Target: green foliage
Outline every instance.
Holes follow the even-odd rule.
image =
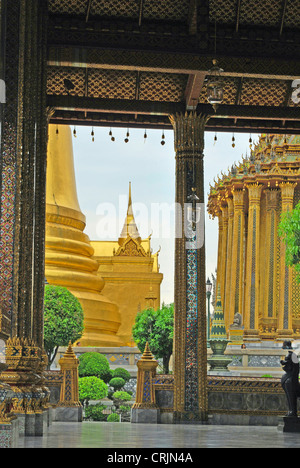
[[[130,412],[131,408],[131,406],[128,406],[120,405],[119,409],[122,413],[125,412]]]
[[[163,359],[164,373],[169,374],[169,363],[173,348],[174,316],[174,304],[168,305],[163,304],[161,309],[156,310],[152,309],[148,309],[143,311],[137,315],[135,323],[133,327],[133,337],[140,351],[143,353],[148,340],[150,348],[156,359],[161,358]]]
[[[110,383],[109,382],[113,377],[113,370],[109,369],[107,371],[103,371],[101,375],[102,380],[106,383]]]
[[[122,368],[118,368],[113,371],[113,377],[119,377],[125,380],[126,382],[130,380],[131,379],[131,375],[130,374],[126,369]]]
[[[278,228],[278,233],[279,235],[285,243],[286,247],[286,264],[289,266],[293,266],[297,274],[297,279],[300,283],[300,203],[298,203],[294,209],[290,212],[282,213],[280,222]]]
[[[131,395],[125,391],[117,391],[113,394],[113,398],[114,400],[129,401],[132,399]]]
[[[82,377],[95,376],[101,379],[107,383],[111,378],[111,373],[109,363],[106,357],[100,353],[94,352],[88,352],[83,354],[79,358],[79,369],[78,367],[79,376]]]
[[[125,383],[126,383],[124,379],[122,378],[117,377],[112,379],[109,382],[109,386],[114,388],[115,392],[117,390],[119,390],[124,387]]]
[[[91,405],[86,407],[85,410],[85,419],[91,420],[94,421],[106,421],[107,417],[104,413],[103,415],[103,411],[106,407],[106,406],[101,404],[97,404],[95,405]]]
[[[107,419],[107,422],[120,422],[120,417],[117,413],[113,413],[109,415]]]
[[[44,344],[50,366],[54,360],[58,349],[61,346],[68,346],[69,342],[73,343],[82,337],[84,326],[84,316],[82,307],[78,299],[65,288],[59,286],[47,285],[45,286],[44,309]]]
[[[89,377],[85,377],[79,378],[79,397],[80,401],[85,402],[92,400],[100,400],[108,396],[108,387],[100,378],[93,376]]]

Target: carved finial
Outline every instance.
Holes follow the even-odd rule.
[[[141,360],[145,361],[149,361],[150,359],[150,361],[155,360],[153,355],[152,354],[150,350],[149,344],[147,341],[144,352],[142,356]]]

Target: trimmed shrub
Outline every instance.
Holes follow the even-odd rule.
[[[90,400],[100,400],[108,396],[108,386],[100,379],[94,376],[86,377],[79,378],[79,397],[80,401],[84,402],[88,402]]]
[[[113,371],[113,377],[119,377],[125,380],[126,382],[130,380],[131,379],[131,375],[130,374],[126,369],[122,368],[118,368]]]
[[[120,422],[120,417],[117,413],[113,413],[109,415],[107,419],[107,422]]]
[[[110,368],[109,363],[106,357],[100,353],[94,352],[88,352],[83,354],[79,358],[79,366],[78,371],[80,377],[86,377],[95,376],[99,378],[104,381],[110,376]]]
[[[126,383],[124,379],[122,378],[116,378],[118,377],[111,379],[109,382],[109,386],[114,388],[115,391],[119,390],[124,387],[124,386]]]
[[[85,419],[88,419],[94,421],[106,421],[107,417],[107,415],[103,414],[103,410],[106,409],[106,406],[101,404],[97,404],[95,405],[91,405],[85,408]]]
[[[131,395],[129,394],[125,391],[117,391],[113,394],[113,398],[114,400],[129,401],[132,399]]]
[[[120,405],[119,410],[122,412],[130,412],[131,408],[131,406]]]

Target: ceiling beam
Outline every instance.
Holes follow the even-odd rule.
[[[143,114],[160,115],[167,115],[179,112],[185,112],[186,107],[184,102],[170,102],[144,101],[120,99],[105,99],[99,98],[53,95],[47,95],[47,105],[58,110],[72,110],[92,112],[102,112]],[[210,104],[198,104],[197,111],[212,115],[213,117],[224,118],[233,118],[271,120],[299,121],[299,107],[260,106],[252,105],[219,105],[215,114]]]
[[[203,72],[201,73],[191,74],[188,79],[187,86],[185,92],[185,97],[187,111],[193,109],[197,106],[199,99],[203,86],[206,75],[206,74],[207,73]]]
[[[162,116],[157,116],[141,114],[137,115],[129,114],[105,113],[100,113],[94,112],[90,113],[63,111],[56,111],[50,122],[54,124],[61,124],[75,126],[108,127],[113,127],[151,129],[172,129],[168,115]],[[212,116],[206,125],[206,131],[238,133],[267,133],[290,134],[300,134],[300,121],[287,121],[283,128],[282,121],[268,120],[220,118]]]
[[[48,52],[48,65],[70,67],[128,70],[152,72],[173,73],[193,74],[201,72],[207,72],[211,67],[212,59],[217,58],[220,67],[224,69],[224,76],[290,80],[298,79],[300,75],[300,61],[283,58],[272,59],[257,57],[252,57],[248,58],[235,56],[228,56],[224,57],[220,56],[193,54],[162,52],[156,52],[145,50],[125,50],[89,48],[90,49],[69,46],[65,47],[55,47],[51,46]]]

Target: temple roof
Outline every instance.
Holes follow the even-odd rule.
[[[300,78],[300,3],[292,0],[269,0],[258,2],[254,0],[122,0],[49,0],[48,45],[48,105],[56,110],[50,122],[72,124],[151,128],[172,128],[169,119],[169,115],[196,107],[199,112],[212,113],[207,126],[207,130],[220,131],[269,132],[300,133],[299,104],[293,97],[295,81]],[[206,98],[207,79],[214,58],[218,59],[219,66],[224,70],[224,99],[215,114]]]
[[[250,154],[242,157],[240,161],[229,168],[227,172],[216,176],[214,180],[214,185],[210,184],[210,190],[208,200],[208,211],[213,217],[217,214],[226,198],[231,195],[232,191],[237,188],[244,188],[246,184],[255,183],[260,183],[271,188],[277,188],[284,181],[290,181],[300,183],[300,135],[261,134],[257,142],[254,142],[250,150]]]

